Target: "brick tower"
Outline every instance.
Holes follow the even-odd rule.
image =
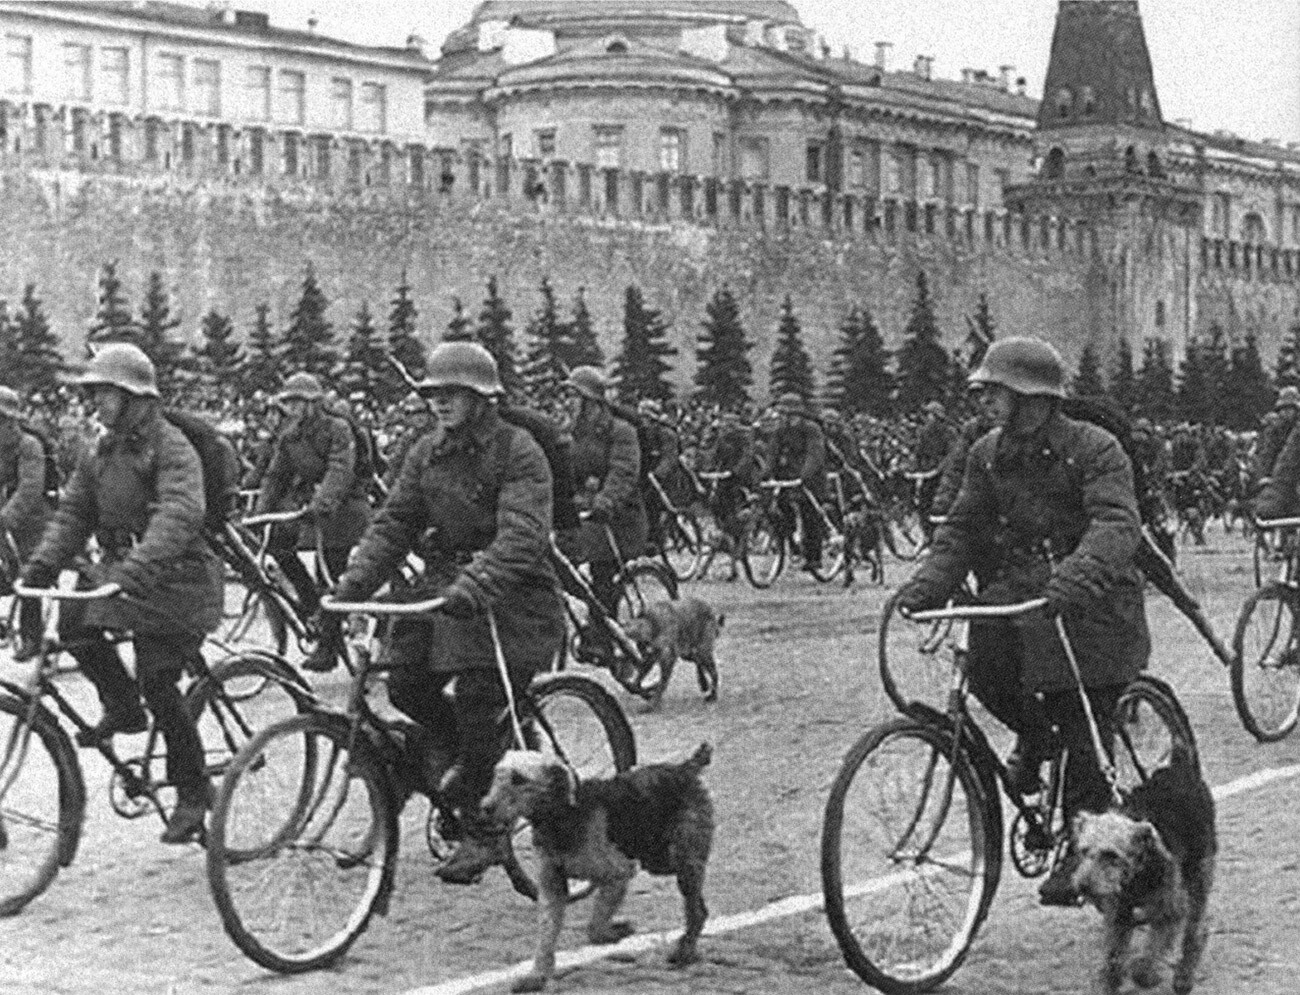
[[[1087,220],[1095,235],[1095,277],[1092,289],[1094,343],[1105,351],[1120,337],[1127,338],[1138,356],[1147,337],[1165,338],[1180,350],[1195,327],[1195,297],[1199,265],[1201,192],[1183,183],[1168,168],[1168,142],[1137,0],[1060,0],[1036,134],[1037,173],[1032,180],[1009,190],[1009,203],[1029,213]]]

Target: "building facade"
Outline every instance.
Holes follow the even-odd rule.
[[[250,178],[267,183],[307,180],[343,187],[420,182],[425,174],[423,87],[429,64],[419,50],[362,47],[302,31],[272,26],[265,14],[216,5],[205,8],[161,2],[4,2],[0,4],[0,159],[19,165],[128,173],[150,172]]]

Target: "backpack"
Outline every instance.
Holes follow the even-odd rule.
[[[353,437],[355,457],[354,470],[354,479],[364,485],[365,494],[377,500],[382,500],[385,495],[381,478],[386,474],[388,467],[380,452],[378,445],[371,430],[361,423],[351,411],[341,405],[326,407],[326,413],[345,421]]]
[[[226,520],[237,505],[241,472],[241,461],[233,443],[202,417],[192,413],[174,410],[166,410],[162,413],[166,420],[183,433],[198,453],[202,466],[205,506],[204,528],[210,531],[221,531]]]
[[[528,432],[543,450],[552,474],[553,524],[557,532],[577,528],[580,521],[575,501],[575,487],[572,470],[570,441],[567,436],[547,416],[527,408],[502,405],[497,409],[501,420]],[[499,467],[498,478],[503,477],[505,468]]]
[[[29,435],[36,439],[41,446],[44,462],[44,493],[47,500],[51,505],[57,505],[61,483],[61,478],[56,449],[50,440],[41,431],[30,425],[20,421],[19,426],[20,431]]]

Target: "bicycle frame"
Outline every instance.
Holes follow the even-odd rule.
[[[1261,543],[1268,547],[1271,553],[1275,551],[1281,554],[1282,563],[1276,580],[1282,583],[1294,585],[1300,576],[1300,550],[1296,549],[1295,533],[1288,530],[1300,529],[1300,517],[1286,517],[1275,519],[1257,519],[1254,524],[1256,544]]]

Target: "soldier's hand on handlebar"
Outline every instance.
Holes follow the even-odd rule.
[[[453,587],[446,590],[443,594],[445,601],[438,609],[439,612],[453,618],[463,620],[471,618],[480,613],[478,605],[469,595]]]

